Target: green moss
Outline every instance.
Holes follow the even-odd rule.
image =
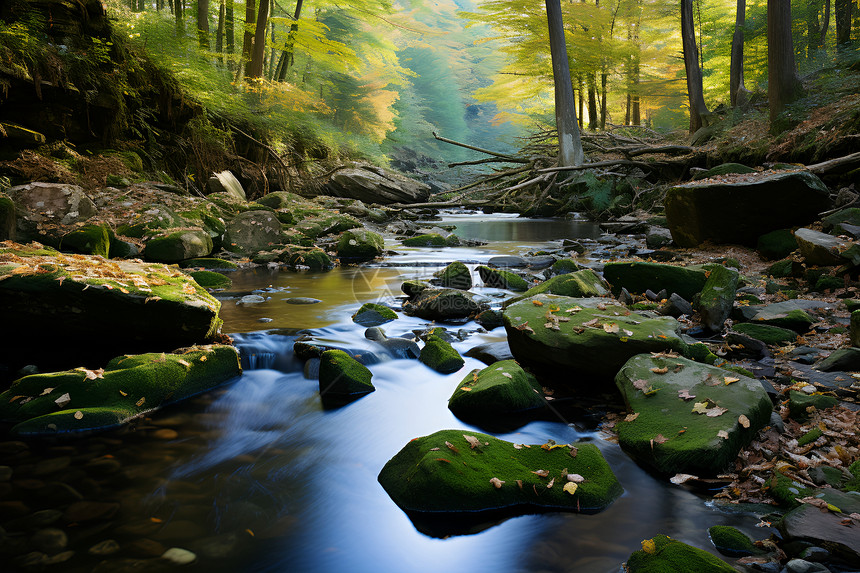
[[[833,407],[837,405],[838,401],[835,397],[821,394],[806,394],[792,390],[789,394],[789,410],[791,417],[797,420],[803,420],[809,417],[809,408],[821,410]]]
[[[626,564],[626,572],[633,573],[735,573],[734,569],[726,563],[708,552],[691,546],[664,535],[659,535],[649,540],[643,541],[643,550],[636,551],[631,555]],[[644,550],[647,544],[649,550]]]
[[[249,208],[248,204],[232,194],[221,191],[223,192],[210,193],[205,197],[216,205],[226,213],[234,215],[247,211]]]
[[[150,204],[138,210],[130,222],[117,227],[116,233],[123,236],[135,238],[141,238],[145,236],[154,234],[162,230],[185,226],[186,222],[171,208],[161,204]]]
[[[446,320],[471,317],[486,309],[486,305],[475,298],[472,293],[456,289],[428,288],[423,290],[416,296],[403,304],[403,309],[406,314],[430,320]]]
[[[337,255],[342,261],[355,262],[367,261],[383,254],[384,248],[384,239],[379,235],[363,228],[361,229],[347,230],[341,234],[337,244]]]
[[[725,385],[726,370],[680,358],[653,357],[649,354],[640,354],[630,359],[619,371],[615,381],[631,413],[639,414],[633,419],[620,421],[616,427],[621,447],[638,462],[662,474],[687,473],[698,475],[713,475],[719,473],[735,459],[742,446],[750,442],[758,430],[769,422],[772,404],[758,381],[744,376]],[[725,409],[720,415],[711,416],[694,411],[695,404],[703,402],[706,410],[716,406]],[[748,418],[750,427],[744,428],[738,420],[741,414]],[[686,400],[678,394],[684,390],[695,398]],[[645,382],[645,391],[636,385]]]
[[[656,303],[648,302],[637,302],[629,305],[630,310],[643,311],[656,311],[660,309],[660,304]]]
[[[581,270],[581,266],[571,259],[560,259],[562,260],[555,261],[550,268],[553,274],[566,274]]]
[[[504,289],[519,292],[528,290],[530,284],[524,279],[515,273],[501,269],[496,269],[483,265],[476,267],[479,275],[485,286]]]
[[[729,526],[716,525],[709,528],[708,531],[711,541],[717,550],[724,555],[731,557],[739,557],[764,553],[763,551],[756,547],[752,540],[745,534],[736,528]]]
[[[631,356],[645,352],[658,352],[669,350],[684,353],[688,345],[680,338],[678,322],[670,317],[654,318],[631,312],[625,307],[609,299],[582,299],[543,294],[511,305],[504,310],[504,320],[510,348],[515,358],[522,364],[564,373],[563,379],[571,379],[574,373],[586,376],[582,382],[595,383],[587,376],[595,376],[609,381]]]
[[[822,431],[819,427],[815,427],[807,432],[797,440],[797,446],[803,446],[813,442],[823,435]]]
[[[621,291],[622,287],[633,293],[643,293],[647,290],[658,292],[665,288],[668,293],[676,293],[685,299],[690,300],[701,291],[707,280],[705,269],[700,267],[683,267],[657,263],[645,262],[614,262],[604,265],[604,277],[612,286],[612,293],[617,296]]]
[[[720,359],[716,354],[712,353],[709,347],[703,343],[698,342],[690,345],[688,347],[686,355],[691,359],[697,362],[712,365]]]
[[[542,389],[535,377],[525,371],[513,360],[504,360],[495,363],[481,370],[473,370],[462,380],[448,401],[448,407],[458,417],[466,421],[501,414],[514,413],[543,407]]]
[[[0,395],[0,420],[16,424],[11,433],[18,435],[45,435],[103,430],[122,424],[142,414],[211,389],[240,374],[238,353],[234,347],[217,345],[188,348],[174,354],[156,353],[117,357],[110,361],[101,372],[79,368],[68,371],[27,376],[16,381],[9,390]]]
[[[316,270],[322,270],[334,268],[335,263],[327,253],[320,248],[296,247],[291,247],[277,258],[291,266],[304,266]]]
[[[162,234],[149,240],[146,244],[144,251],[144,255],[147,260],[168,263],[175,263],[192,258],[204,257],[213,251],[213,243],[211,237],[203,229],[176,229]]]
[[[296,224],[294,228],[298,230],[306,236],[310,238],[315,239],[321,236],[338,233],[352,229],[356,229],[361,227],[361,223],[352,217],[345,215],[335,214],[325,211],[320,216],[314,217],[309,217]]]
[[[448,246],[448,243],[445,237],[437,234],[424,234],[402,240],[403,246],[414,247],[441,247]]]
[[[466,363],[458,352],[446,341],[433,333],[426,340],[419,357],[420,361],[434,370],[444,374],[449,374],[457,371]]]
[[[766,274],[775,278],[784,278],[798,276],[801,271],[800,266],[790,259],[783,259],[773,264],[766,270]]]
[[[815,488],[808,488],[784,475],[779,473],[774,473],[768,483],[768,491],[773,498],[782,506],[790,508],[798,507],[801,504],[796,500],[806,497],[811,497],[815,492]]]
[[[738,275],[737,271],[721,265],[715,265],[710,268],[707,280],[703,286],[699,296],[698,309],[704,326],[713,332],[721,331],[725,320],[730,316],[738,283]]]
[[[828,275],[822,275],[815,282],[813,289],[818,292],[824,292],[830,290],[836,290],[846,286],[844,279]]]
[[[743,294],[739,296],[735,299],[739,302],[744,302],[750,305],[759,305],[764,304],[762,300],[756,296],[751,294]]]
[[[97,255],[105,258],[109,258],[110,245],[114,234],[111,228],[106,224],[89,224],[74,230],[63,236],[60,243],[60,250],[70,250],[74,252],[91,255]]]
[[[218,258],[194,258],[182,261],[178,264],[182,268],[201,268],[205,270],[237,270],[239,266],[232,262]]]
[[[339,400],[357,398],[376,390],[371,382],[372,374],[366,367],[342,350],[325,350],[320,357],[320,364],[319,383],[320,393],[323,398]]]
[[[768,260],[773,260],[782,259],[786,257],[798,248],[794,235],[790,229],[780,229],[768,233],[759,237],[757,243],[757,250],[762,257]]]
[[[755,378],[755,374],[748,370],[740,366],[729,364],[724,364],[719,367],[725,370],[733,372],[749,378]]]
[[[849,466],[848,470],[852,475],[852,477],[846,481],[842,488],[846,491],[851,491],[860,492],[860,459],[858,459]]]
[[[543,293],[547,293],[578,298],[585,297],[597,297],[609,295],[608,285],[590,268],[578,271],[553,277],[546,281],[526,291],[524,296],[528,297]]]
[[[207,201],[200,203],[192,209],[180,211],[177,214],[187,221],[189,226],[197,226],[205,230],[212,238],[214,242],[220,244],[220,239],[224,234],[226,230],[226,224],[221,210],[212,202]]]
[[[276,210],[281,209],[288,208],[292,209],[301,206],[308,208],[311,204],[308,200],[294,193],[280,191],[267,194],[257,199],[256,202]]]
[[[542,447],[538,445],[520,446],[485,434],[460,430],[442,430],[431,435],[411,440],[385,465],[379,475],[379,482],[397,505],[408,512],[475,512],[508,508],[519,508],[526,511],[534,507],[592,513],[605,509],[624,491],[599,451],[592,443]],[[572,494],[563,490],[568,474],[580,474],[584,479]],[[491,482],[492,477],[504,482],[497,489]],[[540,470],[547,472],[545,478],[533,472]],[[471,445],[465,436],[473,440]]]
[[[469,290],[472,286],[472,279],[471,272],[467,266],[459,261],[454,261],[438,272],[434,273],[434,276],[442,287],[449,288],[454,288],[464,290]]]
[[[374,303],[364,303],[361,307],[352,317],[353,322],[365,327],[376,326],[389,322],[398,318],[396,312],[385,306]]]
[[[793,343],[797,338],[797,333],[792,330],[775,326],[765,324],[749,323],[738,323],[733,325],[732,329],[737,332],[763,342],[768,345],[781,345],[785,343]]]
[[[232,280],[222,274],[215,272],[204,270],[199,271],[194,271],[189,273],[192,278],[201,286],[208,289],[225,289],[232,286]]]

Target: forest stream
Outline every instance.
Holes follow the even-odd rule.
[[[84,490],[102,485],[100,499],[122,505],[115,518],[99,526],[69,527],[70,545],[78,554],[67,563],[68,570],[89,570],[102,558],[85,553],[96,541],[111,538],[136,549],[141,558],[173,546],[192,549],[198,557],[193,570],[219,571],[410,572],[436,571],[507,572],[617,571],[640,541],[661,532],[705,550],[713,550],[706,531],[710,525],[731,525],[759,538],[769,531],[756,528],[760,515],[727,511],[679,486],[656,479],[637,466],[593,420],[572,418],[562,412],[497,437],[523,443],[591,441],[600,448],[625,490],[609,509],[596,515],[557,513],[519,516],[463,534],[454,523],[423,527],[412,523],[376,481],[381,468],[408,440],[446,428],[481,431],[457,419],[447,408],[447,398],[466,373],[485,364],[468,356],[461,371],[446,376],[436,373],[417,360],[387,358],[384,354],[368,360],[377,392],[338,409],[324,409],[316,380],[306,378],[291,349],[297,337],[308,332],[329,345],[372,353],[372,344],[349,318],[365,301],[396,305],[403,279],[426,277],[452,260],[464,260],[470,267],[487,262],[490,257],[556,246],[559,238],[597,238],[601,232],[595,224],[565,220],[516,219],[509,215],[456,215],[441,221],[456,224],[458,234],[489,241],[485,246],[432,249],[387,245],[398,253],[371,264],[301,272],[261,268],[233,272],[233,289],[220,295],[225,332],[230,332],[241,351],[244,373],[220,389],[156,413],[132,430],[51,446],[21,456],[17,473],[29,471],[34,488],[56,470],[67,476],[66,483]],[[448,327],[464,336],[452,345],[463,354],[478,344],[505,340],[504,328],[485,332],[474,321]],[[390,338],[428,327],[427,321],[402,315],[385,329]],[[103,561],[96,571],[133,571],[135,560]],[[239,302],[247,294],[263,295],[267,302],[252,305]],[[491,298],[503,291],[479,287],[475,290]],[[320,299],[317,304],[288,304],[290,299]]]

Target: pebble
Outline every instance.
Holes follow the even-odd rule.
[[[286,303],[291,304],[307,305],[308,304],[316,304],[322,302],[321,300],[309,297],[293,297],[291,298],[283,299]]]
[[[241,298],[236,304],[256,304],[265,302],[266,298],[260,295],[246,295]]]
[[[265,323],[269,323],[273,321],[273,318],[263,317],[258,319],[258,322]]]
[[[164,545],[157,541],[147,538],[140,538],[123,545],[123,548],[127,553],[136,557],[157,557],[163,554],[165,550]]]
[[[79,522],[103,519],[110,519],[116,513],[119,508],[119,503],[88,501],[80,501],[73,504],[67,508],[63,518],[70,522]]]
[[[197,558],[193,552],[177,547],[173,547],[165,551],[160,557],[169,561],[177,565],[186,565],[194,562]]]
[[[13,475],[13,471],[11,467],[7,466],[0,466],[0,482],[5,482],[10,480],[12,475]]]
[[[7,529],[14,530],[25,530],[40,529],[52,524],[57,521],[62,517],[63,513],[58,510],[48,509],[34,512],[24,517],[6,523]]]
[[[48,528],[36,532],[30,539],[32,546],[39,551],[52,555],[56,554],[64,550],[68,545],[68,537],[64,531],[56,528]]]
[[[114,539],[108,539],[91,546],[88,550],[88,554],[99,557],[108,556],[116,553],[120,551],[120,546]]]
[[[179,435],[177,431],[169,428],[163,428],[158,430],[157,430],[151,434],[153,438],[167,441],[176,439]]]
[[[783,570],[784,573],[830,573],[830,569],[819,563],[815,563],[801,559],[793,559],[788,562]]]

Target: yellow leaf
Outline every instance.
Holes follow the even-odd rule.
[[[628,414],[625,418],[625,422],[632,422],[636,420],[639,415],[639,413],[631,413],[633,414]]]
[[[660,374],[664,374],[668,372],[668,367],[658,368],[659,367],[654,367],[650,369],[653,373]]]
[[[472,388],[468,387],[462,387],[461,390],[467,392],[472,390]]]
[[[649,539],[641,541],[642,549],[645,553],[652,554],[656,554],[656,544],[653,539]]]
[[[614,323],[604,323],[603,326],[604,331],[608,333],[617,333],[619,332],[619,328],[618,324]]]
[[[539,306],[537,307],[543,306],[543,302],[538,300],[533,300],[532,303],[535,306]]]
[[[121,390],[119,390],[119,392],[123,397],[124,395],[124,397],[128,395],[127,393]]]
[[[575,494],[578,488],[578,484],[572,481],[568,481],[565,485],[564,484],[563,491],[573,495]]]
[[[83,414],[82,411],[76,411],[73,416],[74,416],[75,419],[80,420],[83,418]]]
[[[145,397],[141,397],[140,400],[137,401],[136,404],[137,407],[141,407],[145,402]]]
[[[747,416],[741,414],[738,419],[738,421],[743,428],[749,428],[750,426],[750,421]]]
[[[735,377],[726,376],[725,375],[724,380],[725,385],[727,385],[731,384],[740,380],[739,378]]]

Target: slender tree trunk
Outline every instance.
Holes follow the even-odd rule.
[[[853,0],[835,0],[835,5],[836,35],[837,49],[841,51],[851,46],[851,25]]]
[[[746,0],[737,0],[736,22],[731,47],[730,80],[730,101],[732,106],[744,106],[748,100],[749,91],[745,89],[744,80],[744,67],[743,62],[744,44],[745,8]]]
[[[198,0],[197,7],[197,26],[199,47],[203,50],[210,50],[209,31],[209,20],[208,16],[209,10],[209,0]]]
[[[578,121],[579,129],[582,130],[583,128],[584,106],[584,96],[583,83],[581,75],[577,75],[577,85],[578,107]]]
[[[250,75],[250,68],[254,35],[250,30],[256,23],[256,0],[246,0],[246,9],[245,24],[243,42],[242,56],[245,63],[245,76]]]
[[[600,125],[600,130],[605,130],[606,123],[607,119],[607,88],[608,74],[605,69],[601,74],[601,85],[602,97],[601,102]]]
[[[174,0],[174,12],[176,23],[176,28],[179,33],[184,33],[185,28],[184,21],[184,0]]]
[[[831,13],[830,8],[831,0],[824,0],[824,8],[825,12],[824,17],[824,21],[820,29],[820,34],[818,42],[819,48],[825,49],[826,34],[829,27]]]
[[[558,162],[559,166],[566,167],[581,165],[584,161],[584,156],[576,114],[574,97],[569,68],[561,9],[560,0],[545,0],[548,23],[549,37],[555,90],[555,111],[559,145]]]
[[[285,81],[287,72],[290,66],[294,65],[294,48],[295,36],[298,30],[298,22],[300,18],[303,4],[303,0],[297,0],[294,16],[294,21],[291,25],[284,51],[280,55],[276,76],[277,81],[281,82]]]
[[[589,129],[593,131],[597,129],[598,119],[596,93],[596,81],[594,72],[588,72],[587,76],[588,92],[588,101]]]
[[[246,74],[250,78],[261,78],[263,71],[263,63],[265,55],[265,50],[268,12],[269,8],[269,0],[259,0],[259,7],[256,22],[256,28],[253,43],[252,55],[250,65],[250,71]]]
[[[795,100],[801,93],[802,87],[797,76],[791,29],[791,4],[783,0],[768,0],[767,5],[768,74],[768,92],[771,130],[775,132],[780,131],[778,119],[787,104]]]
[[[235,50],[234,29],[235,29],[234,10],[234,0],[226,0],[225,21],[226,49],[227,53],[233,54]]]
[[[817,45],[819,34],[819,20],[818,15],[821,3],[821,0],[807,0],[806,5],[806,16],[807,32],[806,36],[807,42],[807,59],[811,60],[815,57],[817,49]]]
[[[275,24],[270,22],[270,45],[272,46],[270,50],[270,54],[267,63],[268,67],[266,73],[267,77],[271,80],[274,79],[276,63],[275,62],[275,54],[276,50],[274,46],[276,41],[275,32]]]
[[[681,0],[681,21],[682,41],[687,83],[689,105],[690,109],[690,133],[694,132],[707,123],[704,117],[709,113],[703,97],[702,75],[698,59],[698,49],[696,43],[693,19],[693,9],[692,0]]]
[[[225,15],[226,9],[225,0],[220,0],[219,12],[216,36],[216,52],[222,55],[222,60],[223,62],[225,20]]]

